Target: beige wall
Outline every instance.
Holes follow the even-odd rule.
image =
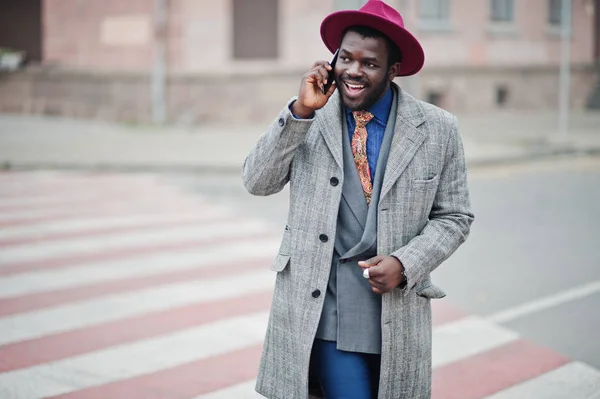
[[[335,0],[280,0],[279,41],[279,59],[264,61],[232,61],[232,0],[168,0],[168,65],[171,72],[190,73],[206,72],[210,73],[251,72],[304,69],[310,66],[314,60],[330,57],[321,40],[318,28],[323,18],[334,10]],[[417,16],[419,0],[388,0],[389,4],[403,12],[407,25],[422,42],[426,53],[426,67],[459,66],[501,66],[556,65],[560,58],[560,39],[556,27],[550,27],[547,22],[547,0],[515,0],[515,23],[508,26],[489,22],[489,0],[451,0],[450,30],[427,30],[419,22]],[[147,0],[50,0],[46,0],[44,10],[44,38],[45,61],[69,66],[105,70],[149,70],[153,61],[153,0]],[[573,0],[573,23],[572,56],[573,63],[590,63],[593,58],[593,15],[586,6],[589,0]]]
[[[89,0],[85,1],[75,0],[45,0],[43,8],[43,34],[44,62],[79,69],[127,71],[146,71],[151,68],[154,41],[152,8],[153,0]]]
[[[7,77],[0,84],[0,111],[53,114],[81,117],[148,122],[151,118],[150,74],[154,61],[153,0],[44,0],[44,62],[64,67],[26,70]],[[232,0],[167,0],[169,4],[167,37],[168,41],[167,61],[169,73],[166,100],[169,121],[177,123],[257,122],[270,120],[290,97],[297,93],[300,75],[318,59],[328,59],[330,55],[321,41],[319,27],[322,20],[341,0],[280,0],[279,41],[279,56],[276,60],[232,61]],[[527,109],[556,109],[558,94],[559,36],[547,23],[547,0],[516,0],[515,23],[510,26],[492,25],[489,21],[488,0],[452,0],[450,29],[426,30],[417,17],[418,0],[388,0],[404,14],[406,24],[422,42],[426,53],[425,69],[415,77],[397,79],[404,89],[425,101],[432,92],[442,96],[439,105],[453,112],[485,112],[500,108]],[[573,72],[572,77],[571,106],[582,108],[597,84],[598,70],[593,68],[593,16],[585,6],[588,0],[572,0],[574,6],[572,46]],[[496,104],[498,89],[506,90],[506,102],[502,105]]]

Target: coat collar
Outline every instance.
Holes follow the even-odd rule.
[[[397,93],[397,113],[394,134],[380,195],[380,200],[384,197],[407,166],[426,137],[425,132],[419,128],[425,121],[424,113],[419,101],[402,90],[399,86],[392,82],[392,87]],[[320,117],[316,118],[318,128],[339,168],[343,171],[342,134],[342,119],[345,115],[337,89],[320,113]]]

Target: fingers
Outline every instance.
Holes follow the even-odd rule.
[[[328,80],[328,71],[324,66],[320,65],[313,68],[310,72],[308,81],[316,85],[323,91],[324,86]]]
[[[365,268],[370,267],[376,265],[380,262],[386,257],[379,255],[364,261],[359,261],[358,264],[361,267]]]
[[[386,292],[387,292],[386,287],[378,282],[372,279],[369,279],[369,282],[371,286],[373,292],[377,294],[382,294]]]
[[[316,68],[317,67],[322,66],[326,68],[327,70],[331,70],[331,66],[328,61],[323,61],[322,59],[321,61],[317,61],[313,64],[312,69]]]

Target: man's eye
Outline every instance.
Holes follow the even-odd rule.
[[[376,67],[375,66],[375,64],[370,63],[366,63],[365,65],[370,68]]]
[[[347,57],[341,57],[340,60],[344,61],[342,62],[346,62],[350,59]]]

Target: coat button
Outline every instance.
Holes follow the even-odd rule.
[[[349,261],[348,259],[340,259],[339,262],[341,263],[345,263]]]
[[[328,236],[324,234],[321,234],[319,237],[320,241],[324,243],[328,241]]]
[[[321,293],[320,290],[316,289],[318,290],[316,290],[312,292],[312,296],[313,298],[317,298],[319,297]]]
[[[278,123],[281,127],[283,127],[285,123],[284,119],[283,118],[279,118]]]
[[[330,180],[330,184],[333,186],[337,186],[339,184],[339,180],[335,177],[332,177]]]

